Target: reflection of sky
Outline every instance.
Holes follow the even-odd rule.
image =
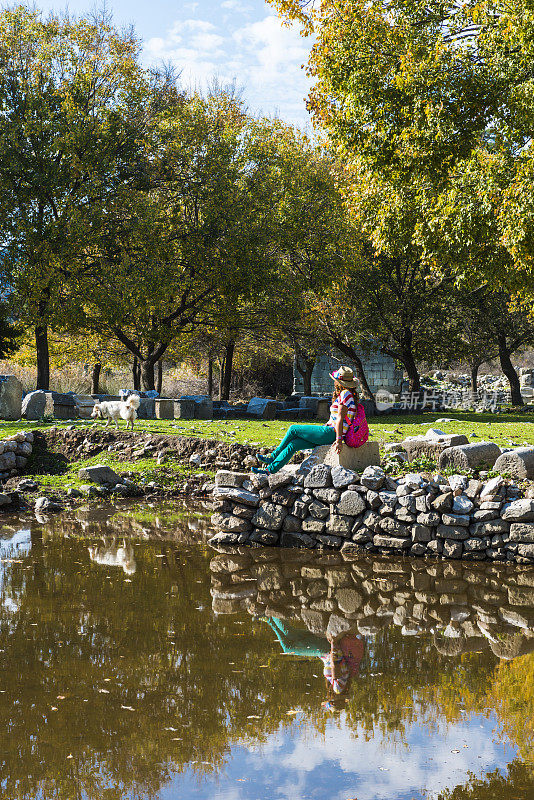
[[[466,783],[469,771],[481,778],[486,772],[499,768],[505,771],[507,764],[515,757],[515,750],[492,738],[496,720],[475,716],[467,721],[430,730],[417,724],[407,731],[407,745],[383,740],[378,729],[370,740],[366,742],[363,729],[357,737],[342,725],[329,724],[324,738],[303,722],[269,737],[264,745],[256,750],[238,746],[232,749],[222,775],[212,778],[198,778],[192,770],[175,779],[160,791],[159,800],[179,800],[191,797],[200,800],[245,800],[264,798],[270,800],[324,800],[345,800],[350,797],[365,800],[416,800],[435,797],[437,792]]]
[[[18,604],[10,597],[4,597],[4,583],[5,565],[2,559],[17,559],[28,555],[31,548],[31,536],[29,528],[18,531],[9,539],[0,539],[0,604],[5,607],[8,611],[15,612],[18,608]]]

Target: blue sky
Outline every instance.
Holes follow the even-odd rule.
[[[146,64],[172,60],[181,71],[183,85],[203,88],[215,76],[223,83],[234,81],[244,90],[244,97],[251,112],[279,116],[286,121],[307,129],[310,124],[304,101],[310,84],[300,66],[306,63],[310,44],[309,40],[302,38],[296,26],[289,28],[282,25],[273,8],[261,0],[192,0],[180,3],[167,0],[107,0],[107,8],[113,12],[116,24],[120,26],[133,24],[144,44],[143,59]],[[92,0],[36,0],[36,6],[44,11],[69,9],[76,16],[96,7]]]

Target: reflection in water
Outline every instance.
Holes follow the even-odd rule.
[[[249,549],[245,552],[219,553],[188,543],[190,519],[173,520],[159,508],[154,541],[143,538],[152,531],[148,517],[82,512],[80,519],[56,519],[45,527],[33,524],[24,549],[10,550],[2,541],[3,575],[0,599],[0,798],[4,800],[196,798],[233,799],[355,797],[363,800],[527,798],[534,795],[532,738],[534,657],[531,653],[533,570],[457,564],[339,558],[306,552]],[[123,564],[136,564],[129,574]]]
[[[92,561],[103,566],[114,566],[121,567],[127,575],[131,575],[135,573],[136,569],[136,564],[133,546],[124,540],[119,546],[115,537],[111,539],[102,539],[101,544],[92,545],[88,547],[89,556]]]

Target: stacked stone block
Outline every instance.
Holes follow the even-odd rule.
[[[425,477],[417,472],[395,479],[387,476],[382,468],[372,465],[359,474],[340,466],[331,467],[323,463],[307,468],[305,462],[298,467],[286,469],[273,476],[220,471],[216,476],[214,493],[215,511],[211,521],[219,531],[213,538],[213,544],[256,544],[336,550],[351,552],[361,549],[374,553],[391,553],[418,556],[440,556],[451,559],[529,562],[534,560],[534,500],[521,498],[518,486],[498,476],[484,483],[463,475]]]
[[[26,466],[33,449],[34,434],[31,432],[20,431],[15,434],[0,441],[0,480],[5,480],[23,471]]]

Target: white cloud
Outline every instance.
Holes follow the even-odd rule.
[[[189,19],[176,21],[164,37],[151,38],[145,45],[145,59],[149,62],[164,60],[173,62],[181,72],[182,82],[186,85],[203,88],[215,78],[221,83],[235,83],[244,89],[244,97],[252,112],[269,115],[277,114],[287,121],[302,126],[310,123],[305,107],[305,100],[310,84],[301,66],[307,61],[309,42],[301,38],[297,26],[285,27],[275,15],[270,14],[259,20],[239,26],[229,26],[222,18],[216,25],[209,20]],[[224,0],[221,7],[230,10],[244,10],[239,0]]]
[[[221,8],[239,13],[246,13],[251,11],[251,7],[243,4],[238,0],[225,0],[221,4]]]
[[[267,70],[267,75],[274,76],[286,72],[288,66],[298,71],[307,58],[307,52],[296,26],[289,27],[283,27],[276,16],[269,16],[261,21],[249,24],[241,28],[234,33],[234,38],[238,46],[256,57],[257,63],[253,68],[261,70]]]

